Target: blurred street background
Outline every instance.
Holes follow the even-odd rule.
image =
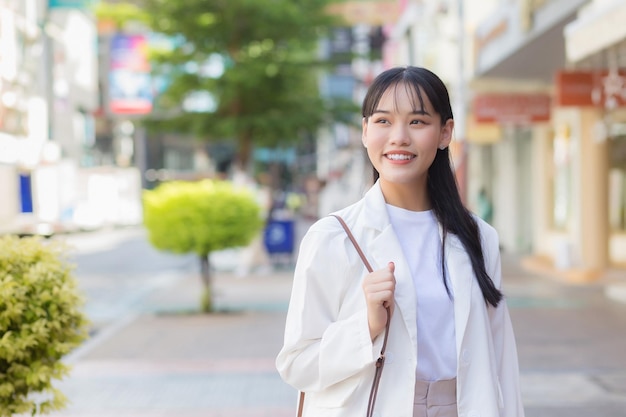
[[[499,230],[505,283],[519,346],[524,397],[528,417],[626,416],[626,24],[626,0],[231,0],[223,2],[208,0],[0,0],[0,235],[41,236],[67,243],[90,323],[90,337],[65,359],[74,369],[58,386],[72,402],[55,417],[294,416],[296,393],[276,375],[273,360],[280,347],[294,261],[301,236],[313,221],[359,199],[371,182],[371,168],[362,149],[359,106],[369,83],[383,70],[396,65],[417,65],[431,69],[446,82],[454,105],[455,133],[451,150],[459,188],[467,206]],[[189,182],[216,178],[250,190],[265,221],[259,236],[248,245],[217,250],[210,255],[216,311],[207,315],[197,312],[203,290],[198,255],[157,251],[144,224],[145,194],[173,181]]]
[[[197,306],[201,287],[195,258],[165,255],[152,249],[140,227],[61,237],[75,248],[72,252],[81,286],[88,296],[87,309],[95,325],[92,338],[67,358],[73,367],[72,375],[57,385],[70,398],[71,404],[65,411],[52,414],[56,417],[163,416],[174,417],[219,416],[250,417],[295,416],[297,392],[281,381],[274,368],[274,359],[280,348],[291,283],[291,268],[241,277],[236,274],[238,251],[224,251],[214,255],[218,313],[204,315],[190,314]],[[606,289],[621,277],[608,275],[594,284],[571,285],[549,276],[531,273],[520,267],[519,257],[505,253],[503,260],[505,289],[515,328],[520,358],[524,404],[529,417],[585,417],[589,416],[622,417],[626,415],[626,303],[607,298]]]

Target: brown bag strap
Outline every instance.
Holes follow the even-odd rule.
[[[340,216],[336,215],[330,215],[337,219],[340,223],[344,229],[347,235],[354,246],[356,250],[366,267],[369,272],[373,272],[373,269],[367,259],[364,253],[357,242],[348,226],[345,222]]]
[[[385,353],[388,338],[390,323],[390,308],[386,306],[387,312],[387,318],[384,337],[380,355],[375,364],[376,368],[368,402],[367,417],[371,417],[373,414],[379,384],[385,360],[384,352]],[[374,272],[364,253],[358,244],[351,231],[343,219],[337,215],[331,215],[339,221],[363,262],[369,272]],[[300,392],[298,407],[297,417],[302,417],[305,394],[304,392]]]

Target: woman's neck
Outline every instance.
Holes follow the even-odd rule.
[[[413,211],[426,211],[431,209],[432,207],[425,184],[419,185],[414,183],[406,184],[391,183],[381,180],[380,182],[381,190],[385,199],[386,203],[394,206]]]

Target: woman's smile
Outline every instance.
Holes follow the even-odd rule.
[[[396,163],[407,163],[414,159],[416,156],[415,154],[404,152],[393,151],[393,152],[386,153],[384,156],[388,159]]]

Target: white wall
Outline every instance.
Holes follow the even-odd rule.
[[[0,232],[9,228],[11,223],[19,213],[20,209],[18,181],[18,176],[15,167],[11,165],[6,165],[0,164]]]

